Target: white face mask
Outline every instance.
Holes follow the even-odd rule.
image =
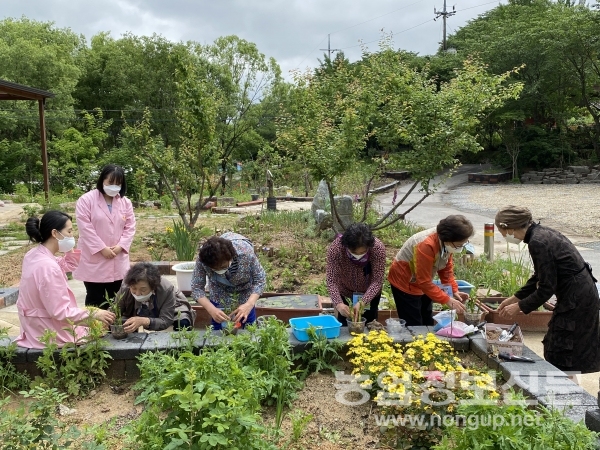
[[[213,268],[213,271],[217,274],[222,275],[226,273],[229,269],[232,263],[232,261],[230,261],[228,267],[226,269],[214,270]]]
[[[368,253],[366,252],[362,254],[356,254],[349,252],[352,257],[356,260],[360,260],[361,259]]]
[[[132,295],[136,301],[140,302],[141,303],[147,303],[147,300],[152,296],[153,292],[151,292],[145,295],[136,295],[132,293]]]
[[[520,244],[522,241],[522,239],[515,238],[514,235],[509,234],[507,233],[504,237],[507,242],[513,244]]]
[[[107,185],[103,186],[104,191],[108,196],[113,197],[120,193],[121,187],[122,186],[116,185],[110,185],[106,186]]]
[[[64,238],[60,240],[57,237],[58,245],[58,249],[59,251],[64,253],[69,251],[75,247],[76,242],[74,237],[66,237],[61,233],[57,229],[57,232]]]
[[[454,254],[463,252],[464,246],[461,246],[457,248],[451,245],[445,245],[445,248],[446,252]]]

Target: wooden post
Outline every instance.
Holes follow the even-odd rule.
[[[45,99],[38,99],[39,109],[40,128],[41,144],[41,151],[43,167],[44,187],[45,199],[47,203],[49,200],[49,185],[48,162],[46,140],[46,135],[45,120],[44,109]]]

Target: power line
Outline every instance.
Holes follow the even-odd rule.
[[[426,21],[412,27],[396,32],[392,32],[391,36],[394,36],[406,32],[423,25],[429,22],[431,22],[435,19],[430,19]],[[365,42],[351,46],[342,48],[341,50],[346,50],[346,49],[358,47],[364,45],[375,42],[377,42],[381,39],[376,39],[371,41]]]
[[[302,61],[298,64],[297,68],[300,68],[303,62],[313,53],[317,50],[319,49],[319,47],[323,42],[326,38],[324,37],[319,43],[315,49],[314,49],[305,56]]]
[[[369,22],[385,16],[409,7],[422,2],[421,0],[415,2],[410,4],[383,14],[373,18],[348,27],[344,28],[341,29],[331,33],[332,34],[333,34],[350,29],[355,27]]]
[[[448,18],[456,14],[455,6],[453,6],[452,11],[448,11],[446,7],[446,0],[444,0],[443,9],[442,11],[436,11],[434,6],[434,12],[435,16],[434,21],[441,17],[442,17],[443,21],[443,31],[442,48],[445,52],[447,45],[446,46],[447,41],[446,38],[447,34],[446,29],[446,22]]]
[[[330,34],[328,34],[328,48],[326,49],[319,49],[319,50],[328,52],[328,59],[331,60],[331,53],[334,52],[338,52],[342,50],[340,49],[331,49],[330,38]]]

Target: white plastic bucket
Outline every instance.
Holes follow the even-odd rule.
[[[184,262],[183,263],[179,263],[173,266],[173,270],[176,274],[177,285],[180,291],[191,291],[191,286],[192,278],[196,262]]]

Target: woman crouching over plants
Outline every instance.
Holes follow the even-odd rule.
[[[349,319],[354,322],[359,322],[362,315],[367,323],[378,319],[378,309],[385,272],[386,257],[384,244],[372,235],[368,225],[361,223],[354,223],[349,226],[342,235],[338,236],[330,245],[327,251],[326,278],[328,291],[333,304],[338,312],[338,318],[344,327]]]
[[[436,227],[416,233],[407,240],[396,255],[389,271],[388,277],[392,290],[399,318],[404,319],[407,326],[433,325],[432,310],[432,302],[444,304],[458,312],[464,312],[463,302],[468,298],[468,294],[459,292],[454,276],[452,255],[462,252],[469,239],[474,233],[472,224],[464,215],[450,215],[440,221]],[[447,293],[433,283],[433,277],[436,273],[442,283],[451,286],[452,293]]]
[[[66,273],[74,270],[78,265],[81,255],[81,250],[74,250],[75,242],[71,217],[65,213],[53,210],[44,214],[41,220],[36,217],[28,218],[25,228],[30,240],[39,243],[24,256],[17,306],[20,323],[20,334],[15,341],[21,347],[42,349],[46,346],[39,340],[46,330],[56,331],[56,344],[60,347],[67,343],[77,342],[88,333],[87,326],[76,326],[73,334],[68,331],[72,326],[85,324],[91,315],[106,326],[112,324],[115,318],[114,313],[103,310],[97,310],[93,312],[78,307],[74,294],[68,285]],[[64,257],[54,257],[57,252],[64,253]]]
[[[228,232],[219,237],[214,236],[207,239],[200,249],[191,284],[192,290],[192,298],[205,308],[212,318],[211,323],[214,329],[220,330],[224,322],[232,320],[236,323],[241,322],[243,326],[254,323],[256,319],[255,304],[264,290],[266,283],[266,274],[254,252],[253,246],[250,240],[239,234]],[[231,303],[236,297],[238,301],[238,305],[233,311],[230,316],[223,311],[231,308]],[[210,283],[210,301],[205,289],[207,278]]]
[[[175,288],[169,281],[161,276],[158,268],[153,264],[146,262],[139,262],[130,268],[124,278],[123,285],[117,295],[121,297],[120,306],[124,321],[123,326],[125,332],[129,333],[137,331],[140,327],[154,331],[160,331],[172,326],[175,331],[192,328],[195,320],[195,313],[187,299],[180,290]]]

